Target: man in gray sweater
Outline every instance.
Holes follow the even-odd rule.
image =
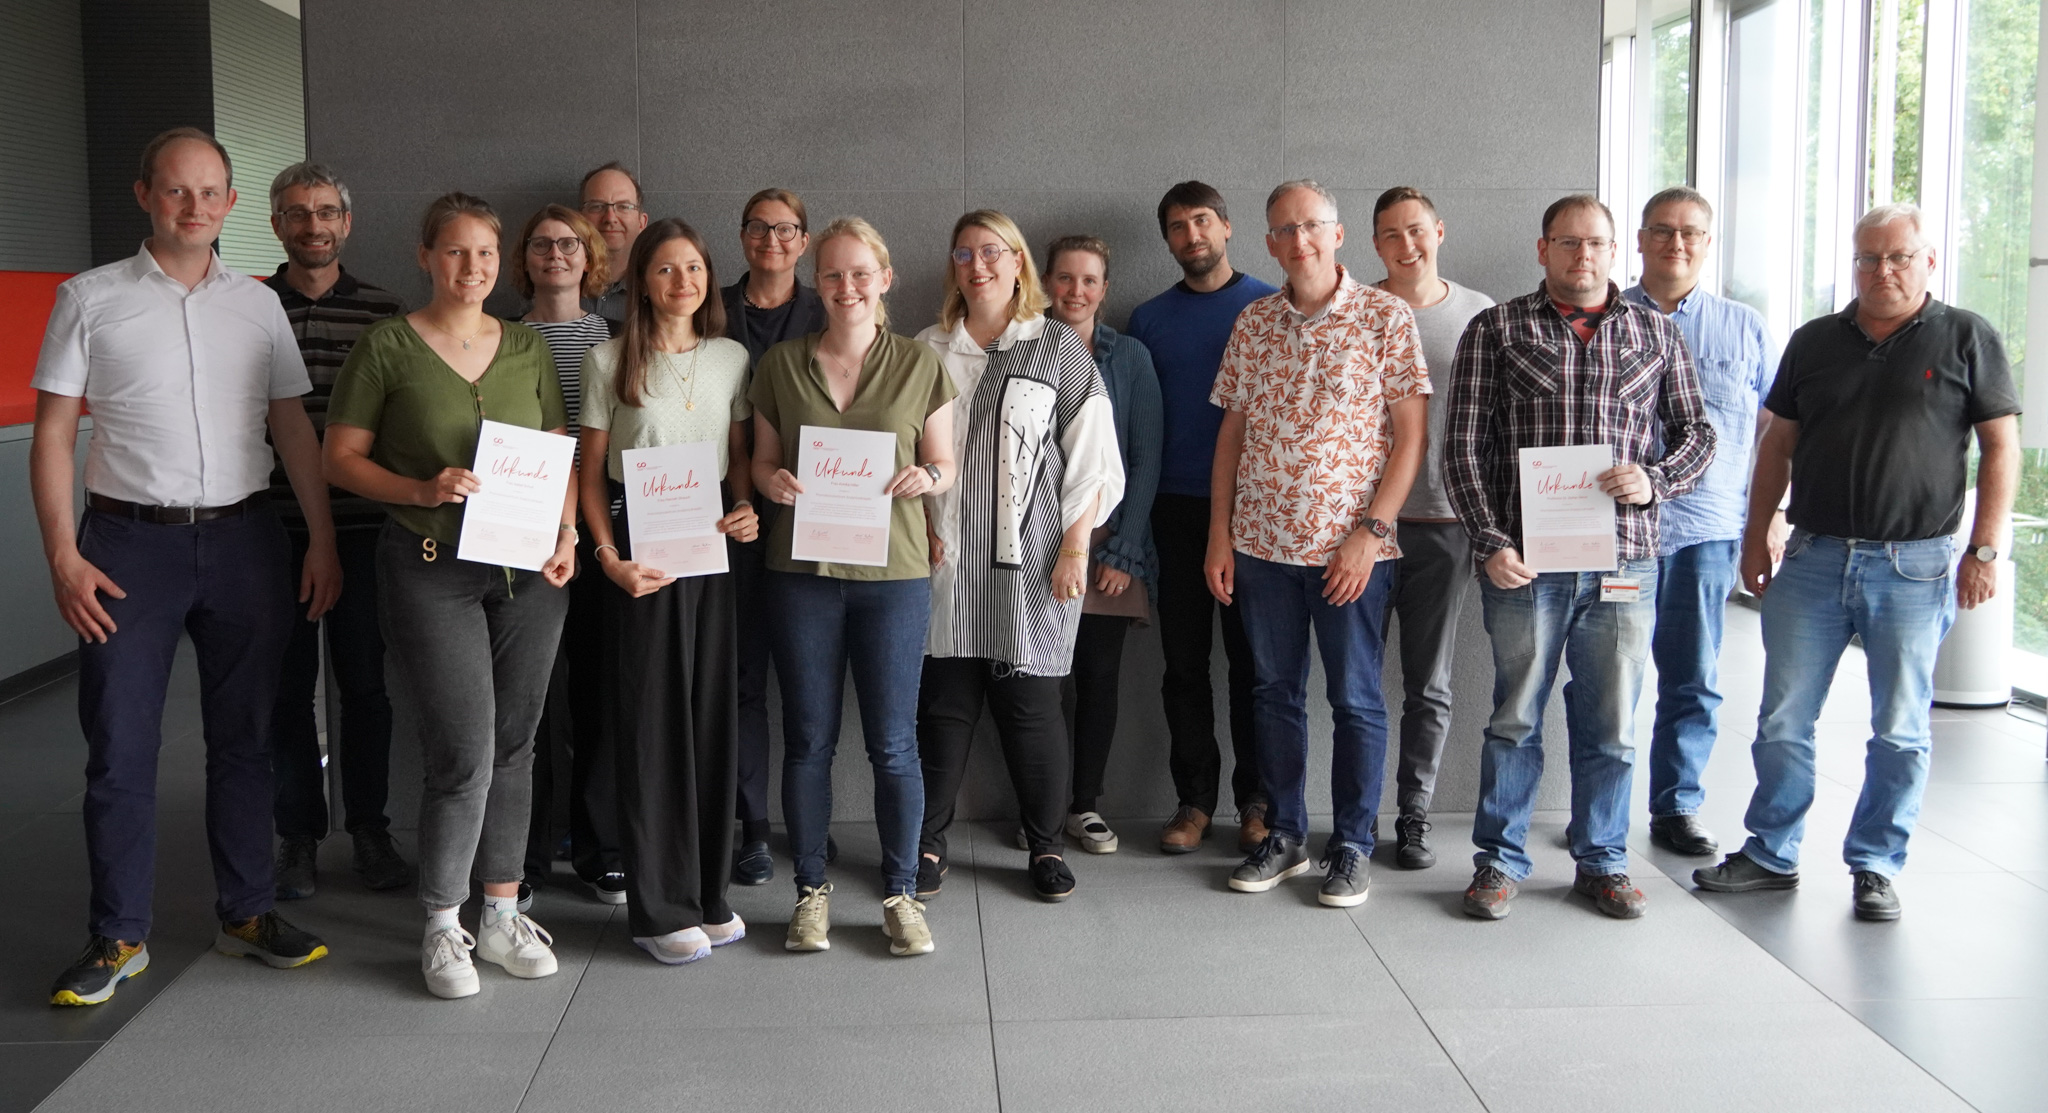
[[[1392,604],[1398,617],[1404,693],[1400,725],[1395,861],[1403,869],[1426,869],[1437,860],[1427,846],[1428,813],[1451,716],[1450,678],[1459,616],[1475,582],[1468,540],[1445,491],[1442,461],[1447,412],[1448,377],[1460,337],[1473,316],[1494,304],[1488,296],[1439,277],[1437,255],[1445,228],[1430,198],[1412,187],[1396,187],[1380,195],[1373,212],[1373,245],[1388,273],[1377,286],[1404,299],[1413,311],[1424,354],[1437,394],[1429,402],[1427,450],[1423,466],[1399,514],[1400,568]]]

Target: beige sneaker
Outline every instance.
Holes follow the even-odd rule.
[[[833,886],[828,882],[820,887],[800,887],[800,897],[788,926],[784,949],[791,951],[829,951],[829,896]]]
[[[906,894],[899,894],[883,901],[884,914],[883,931],[891,940],[891,954],[898,956],[910,956],[932,953],[935,946],[924,916],[925,905]]]

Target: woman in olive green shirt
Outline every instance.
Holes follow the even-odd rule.
[[[882,844],[885,925],[895,955],[927,954],[934,947],[915,894],[917,847],[923,811],[922,776],[915,735],[917,691],[930,604],[923,496],[943,492],[953,484],[951,381],[931,348],[887,331],[882,299],[893,279],[886,246],[868,222],[849,217],[833,222],[816,239],[816,271],[828,322],[824,332],[779,344],[762,356],[751,393],[755,414],[754,481],[762,496],[792,506],[804,487],[785,464],[785,445],[796,445],[803,425],[895,432],[897,467],[885,490],[893,499],[886,567],[799,562],[792,557],[792,513],[777,514],[767,546],[770,637],[781,690],[785,733],[784,806],[800,898],[784,945],[795,952],[829,948],[825,842],[830,816],[831,760],[838,739],[844,675],[851,663],[875,785],[875,813]]]
[[[481,489],[471,466],[481,419],[564,433],[567,419],[559,381],[546,343],[532,329],[486,316],[481,308],[497,277],[500,224],[488,204],[453,192],[432,203],[423,222],[419,262],[433,279],[434,299],[420,311],[374,324],[354,346],[333,390],[324,452],[328,482],[385,504],[389,512],[377,553],[381,624],[397,680],[393,701],[406,703],[419,727],[425,775],[420,824],[420,896],[429,913],[421,966],[430,992],[447,999],[480,991],[471,951],[522,978],[544,977],[557,969],[548,934],[517,908],[530,810],[532,745],[568,601],[562,587],[574,573],[573,476],[555,552],[538,573],[460,561],[455,556],[465,498]],[[456,915],[468,894],[472,863],[485,888],[479,937],[462,930]]]

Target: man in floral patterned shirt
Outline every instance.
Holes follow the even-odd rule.
[[[1267,247],[1289,279],[1281,291],[1252,302],[1237,318],[1211,397],[1225,411],[1213,466],[1210,539],[1205,569],[1211,592],[1226,605],[1240,592],[1257,678],[1253,699],[1261,777],[1272,798],[1268,838],[1232,873],[1231,887],[1261,893],[1306,870],[1307,681],[1309,631],[1314,626],[1336,724],[1331,782],[1336,827],[1322,860],[1328,871],[1319,898],[1324,906],[1351,907],[1367,900],[1375,817],[1384,778],[1387,717],[1380,684],[1388,604],[1400,554],[1392,526],[1423,461],[1430,386],[1411,309],[1399,297],[1354,281],[1335,258],[1345,236],[1333,195],[1312,180],[1294,180],[1275,188],[1266,205]]]

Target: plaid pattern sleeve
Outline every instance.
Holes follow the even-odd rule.
[[[1676,326],[1656,311],[1628,302],[1610,285],[1608,305],[1589,342],[1581,342],[1541,288],[1476,316],[1461,341],[1452,377],[1445,471],[1450,497],[1470,536],[1475,558],[1481,562],[1503,547],[1520,547],[1520,510],[1517,477],[1519,448],[1608,443],[1618,460],[1643,466],[1656,496],[1647,504],[1618,506],[1617,543],[1622,559],[1647,559],[1657,556],[1658,503],[1692,490],[1713,458],[1715,440],[1691,356]]]

